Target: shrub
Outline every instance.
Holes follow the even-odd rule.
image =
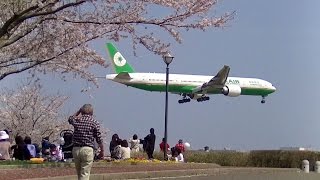
[[[310,167],[314,167],[315,161],[320,160],[320,154],[319,152],[307,151],[274,151],[268,150],[270,151],[252,151],[250,152],[249,161],[249,166],[260,167],[270,167],[291,168],[300,168],[301,164],[304,159],[308,160],[310,164]]]
[[[300,168],[303,160],[308,160],[310,164],[310,169],[313,169],[315,162],[320,160],[320,152],[308,151],[292,151],[270,150],[259,150],[248,152],[224,151],[212,151],[208,152],[200,151],[193,151],[189,150],[184,153],[184,155],[186,162],[205,163],[215,163],[224,166],[249,167],[263,167],[286,168]],[[146,153],[141,152],[133,154],[132,155],[133,158],[142,158],[147,159]],[[156,159],[163,160],[163,152],[154,152],[154,158]]]
[[[194,151],[187,151],[185,154],[186,161],[189,162],[208,163],[215,163],[224,166],[245,166],[247,165],[248,153],[237,152],[233,151],[222,151],[216,152],[210,151],[212,152]]]
[[[188,162],[207,163],[215,163],[224,166],[261,167],[287,168],[300,168],[301,166],[302,160],[307,159],[310,164],[310,168],[312,169],[316,161],[320,160],[320,152],[308,151],[291,151],[269,150],[263,150],[259,151],[244,152],[226,151],[212,151],[208,152],[200,151],[188,151],[185,153],[185,157]]]

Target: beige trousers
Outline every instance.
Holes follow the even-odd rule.
[[[89,180],[90,175],[90,171],[93,163],[94,157],[93,152],[93,148],[89,147],[73,147],[72,153],[73,155],[74,160],[77,173],[78,177],[78,180]]]

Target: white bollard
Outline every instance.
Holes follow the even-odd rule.
[[[303,160],[302,163],[302,168],[303,172],[308,173],[309,173],[309,161],[307,160]]]
[[[320,161],[316,161],[315,164],[315,171],[316,173],[320,173]]]

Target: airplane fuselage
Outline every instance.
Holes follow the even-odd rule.
[[[113,81],[129,86],[144,90],[151,91],[157,91],[161,92],[166,90],[166,74],[162,73],[128,73],[130,78],[121,78],[116,76],[119,74],[112,74],[106,75],[106,78]],[[230,85],[239,86],[241,89],[241,95],[247,95],[266,96],[271,93],[272,93],[277,89],[269,82],[261,79],[253,78],[228,77],[225,85]],[[194,75],[176,74],[170,74],[168,86],[169,92],[178,94],[185,93],[189,94],[193,92],[194,88],[198,87],[207,82],[215,76]],[[206,94],[223,94],[220,90],[216,89],[207,91]]]

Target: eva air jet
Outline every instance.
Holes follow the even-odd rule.
[[[252,78],[228,77],[230,69],[230,67],[225,65],[215,76],[194,75],[180,74],[170,74],[169,78],[168,89],[171,93],[180,95],[183,97],[177,102],[182,103],[190,102],[193,99],[201,102],[209,100],[208,94],[222,94],[231,97],[236,97],[240,95],[244,95],[261,96],[262,98],[261,103],[265,103],[265,97],[274,92],[276,89],[271,83],[264,80]],[[107,43],[107,48],[116,74],[110,74],[106,75],[106,79],[114,81],[125,85],[144,90],[151,91],[157,91],[161,92],[166,90],[166,73],[141,73],[135,72],[133,68],[128,63],[126,60],[113,44]]]

